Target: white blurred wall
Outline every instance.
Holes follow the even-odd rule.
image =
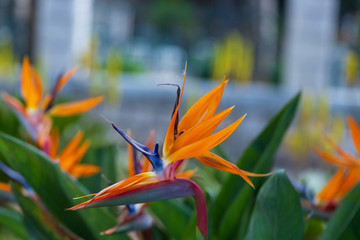
[[[61,71],[65,71],[74,65],[75,60],[87,47],[88,49],[91,33],[93,0],[38,0],[37,4],[36,33],[36,39],[35,54],[43,69],[46,69],[45,76],[53,81]]]
[[[288,0],[287,16],[286,23],[287,21],[284,51],[284,84],[288,87],[297,89],[306,88],[310,88],[313,90],[318,90],[327,85],[330,80],[331,55],[333,54],[337,28],[336,23],[338,12],[339,4],[337,0]]]

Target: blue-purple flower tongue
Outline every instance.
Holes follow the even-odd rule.
[[[115,123],[110,122],[110,123],[115,130],[135,149],[145,155],[145,156],[150,162],[155,172],[158,173],[162,172],[163,168],[163,162],[161,158],[159,156],[158,150],[159,146],[157,142],[155,145],[154,152],[152,151],[146,146],[137,142],[131,138],[127,135],[123,131],[116,127]]]
[[[10,179],[22,185],[28,192],[32,194],[33,192],[33,190],[28,184],[25,180],[22,175],[21,175],[17,172],[13,170],[4,164],[5,163],[0,162],[0,170],[6,174]]]

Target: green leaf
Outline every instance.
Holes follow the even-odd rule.
[[[183,235],[182,240],[194,240],[198,239],[197,236],[197,232],[200,232],[196,226],[197,224],[197,213],[194,209],[191,216],[191,217],[189,220],[185,229],[183,229]],[[201,233],[200,234],[201,236]]]
[[[304,223],[302,209],[300,202],[299,196],[288,179],[284,171],[278,171],[267,180],[260,190],[257,196],[255,206],[251,218],[247,235],[246,236],[246,240],[264,239],[271,240],[286,240],[290,239],[295,240],[299,240],[303,239],[304,229]]]
[[[324,230],[325,226],[325,221],[316,217],[312,217],[305,222],[305,227],[304,240],[315,240],[319,239]]]
[[[342,201],[333,215],[328,225],[320,239],[322,240],[351,239],[360,239],[360,231],[359,227],[360,215],[360,183],[358,183],[346,196]]]
[[[32,146],[5,134],[0,133],[0,152],[15,171],[19,172],[24,177],[27,182],[35,191],[48,210],[52,213],[54,217],[67,227],[68,229],[84,239],[95,239],[102,238],[111,239],[111,237],[99,236],[99,233],[115,225],[116,221],[110,213],[103,208],[91,209],[79,211],[66,211],[66,209],[77,204],[82,200],[74,201],[74,197],[90,194],[79,182],[71,178],[59,168],[58,164],[53,162],[44,154],[39,150]]]
[[[20,129],[22,129],[18,120],[11,107],[3,101],[2,100],[1,102],[2,98],[0,98],[0,131],[2,131],[8,134],[19,136],[23,135],[23,132],[21,133]]]
[[[169,236],[171,236],[176,239],[183,239],[184,231],[186,229],[191,217],[192,212],[190,208],[188,207],[178,199],[169,200],[156,202],[155,202],[148,206],[147,208],[158,218],[165,228],[165,229]],[[195,230],[196,222],[194,226],[194,232]]]
[[[0,207],[0,223],[1,227],[11,231],[11,232],[22,239],[26,239],[27,237],[26,232],[23,226],[22,218],[20,214],[12,210],[6,208]]]
[[[17,188],[13,183],[12,187],[12,191],[17,201],[22,210],[24,217],[23,217],[27,227],[29,235],[31,239],[58,240],[66,238],[66,235],[61,235],[60,230],[59,232],[60,225],[56,226],[56,222],[48,212],[43,208],[42,208],[40,203],[21,193],[21,190],[19,186]]]
[[[210,222],[213,230],[213,234],[220,239],[232,239],[234,234],[241,225],[242,232],[238,234],[245,235],[250,215],[246,208],[252,208],[256,193],[241,177],[234,175],[230,175],[223,185],[214,203],[213,211],[211,215],[212,222]],[[251,143],[237,163],[238,168],[257,173],[265,173],[270,172],[273,166],[273,162],[274,156],[278,148],[287,129],[294,118],[300,97],[300,92],[284,106],[280,111],[269,123],[256,139]],[[266,178],[251,178],[257,190],[262,185]],[[246,210],[248,213],[246,216]]]
[[[101,174],[97,174],[93,176],[86,178],[80,179],[79,181],[92,192],[97,192],[102,189],[109,186],[109,182],[105,181],[102,176],[103,175],[112,183],[116,183],[116,161],[118,156],[116,152],[117,151],[116,146],[112,145],[105,146],[99,147],[89,149],[89,150],[85,156],[83,161],[80,163],[92,164],[101,167]]]

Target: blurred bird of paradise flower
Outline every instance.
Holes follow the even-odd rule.
[[[52,124],[51,117],[54,116],[60,117],[69,116],[82,113],[88,111],[98,105],[103,100],[102,96],[82,100],[69,103],[63,103],[54,105],[54,101],[59,92],[63,89],[64,86],[77,70],[75,67],[58,79],[54,87],[50,93],[44,96],[42,82],[37,72],[31,66],[28,57],[25,57],[22,64],[20,83],[20,92],[25,104],[23,104],[18,100],[5,92],[2,95],[3,100],[12,107],[21,122],[34,142],[47,153],[49,150],[50,132]]]
[[[333,165],[337,166],[339,168],[321,191],[315,196],[315,200],[318,205],[326,210],[330,210],[335,208],[343,198],[357,183],[360,179],[360,161],[359,157],[355,157],[343,149],[335,143],[329,138],[327,138],[329,143],[335,151],[336,155],[323,151],[315,147],[315,152],[326,161]],[[353,142],[356,150],[360,157],[360,129],[352,117],[348,116],[347,120]]]
[[[294,158],[296,165],[304,165],[312,153],[314,146],[327,150],[332,150],[327,141],[323,141],[323,133],[326,132],[329,137],[336,143],[342,142],[345,131],[345,125],[342,117],[338,115],[332,116],[329,104],[326,96],[322,95],[317,97],[309,92],[304,96],[299,116],[295,125],[287,134],[285,144],[285,150]]]
[[[61,153],[57,154],[59,147],[59,131],[54,131],[50,133],[51,142],[50,147],[49,156],[52,160],[59,163],[60,168],[74,178],[79,178],[88,177],[100,172],[100,168],[97,166],[89,164],[79,164],[79,163],[87,151],[90,145],[90,143],[87,139],[82,145],[80,144],[83,138],[84,134],[82,131],[79,131],[68,144]]]
[[[153,171],[140,173],[130,177],[127,179],[110,186],[95,194],[93,198],[69,209],[74,210],[96,207],[133,204],[138,203],[145,203],[169,199],[191,196],[195,199],[197,214],[197,225],[200,231],[205,238],[207,237],[207,214],[205,197],[200,187],[194,182],[186,178],[176,175],[179,168],[183,163],[185,159],[195,158],[204,165],[241,176],[248,184],[254,187],[249,177],[266,176],[270,174],[257,174],[248,172],[240,169],[237,166],[209,151],[218,145],[231,135],[243,120],[245,115],[240,118],[225,128],[213,134],[218,125],[231,113],[233,106],[219,113],[215,114],[217,108],[222,97],[224,89],[228,82],[224,79],[221,84],[202,97],[191,107],[180,121],[178,114],[185,84],[186,71],[186,67],[183,81],[182,90],[178,89],[178,95],[170,123],[168,127],[163,146],[162,153],[162,157],[160,157],[158,142],[154,146],[153,152],[146,146],[139,143],[128,136],[111,122],[110,123],[115,130],[137,151],[141,152],[150,161]]]

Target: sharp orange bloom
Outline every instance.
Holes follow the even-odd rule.
[[[59,163],[60,168],[74,178],[78,178],[87,177],[91,176],[100,172],[100,168],[97,166],[89,164],[79,164],[79,163],[87,151],[90,145],[90,141],[85,141],[82,145],[81,143],[84,134],[81,131],[77,133],[67,146],[65,147],[61,153],[57,154],[59,147],[59,136],[58,131],[53,131],[51,134],[51,142],[50,146],[49,157],[54,161]]]
[[[315,201],[321,206],[325,208],[331,208],[336,207],[346,194],[357,184],[360,179],[360,159],[350,154],[341,148],[329,139],[328,140],[329,142],[335,150],[336,154],[331,154],[326,152],[319,149],[315,149],[315,152],[326,161],[333,165],[337,166],[339,168],[336,172],[321,191],[315,196]],[[352,139],[356,150],[360,157],[360,131],[359,127],[350,115],[347,119]]]
[[[70,103],[66,103],[54,105],[54,101],[56,97],[76,71],[75,67],[58,79],[50,94],[44,95],[42,82],[37,72],[31,67],[29,59],[25,56],[22,66],[20,80],[20,92],[24,102],[24,104],[7,93],[3,93],[2,97],[5,102],[11,106],[26,129],[31,137],[42,149],[46,148],[51,126],[51,116],[68,116],[82,113],[88,111],[98,105],[103,100],[103,96],[78,101]]]
[[[233,133],[245,117],[245,115],[241,117],[233,123],[221,130],[214,133],[219,124],[232,112],[233,106],[219,113],[215,114],[223,94],[224,89],[228,82],[224,79],[220,85],[202,97],[191,107],[179,122],[179,109],[184,91],[186,72],[186,66],[182,89],[178,88],[178,94],[177,99],[166,135],[162,151],[162,158],[159,152],[159,144],[156,142],[152,151],[148,147],[137,142],[127,135],[114,124],[110,122],[113,128],[137,151],[142,153],[151,164],[154,172],[143,172],[129,177],[129,178],[104,189],[95,195],[92,199],[71,208],[73,210],[95,207],[133,204],[138,203],[145,203],[162,200],[191,196],[195,199],[197,212],[197,225],[200,231],[205,238],[207,237],[207,218],[206,203],[204,195],[200,187],[194,182],[185,177],[189,174],[180,175],[176,173],[186,159],[194,158],[205,165],[240,176],[253,187],[251,180],[247,177],[260,176],[266,176],[270,174],[255,174],[240,169],[235,165],[215,154],[210,152],[210,150],[220,144]],[[194,173],[189,172],[190,176]]]

